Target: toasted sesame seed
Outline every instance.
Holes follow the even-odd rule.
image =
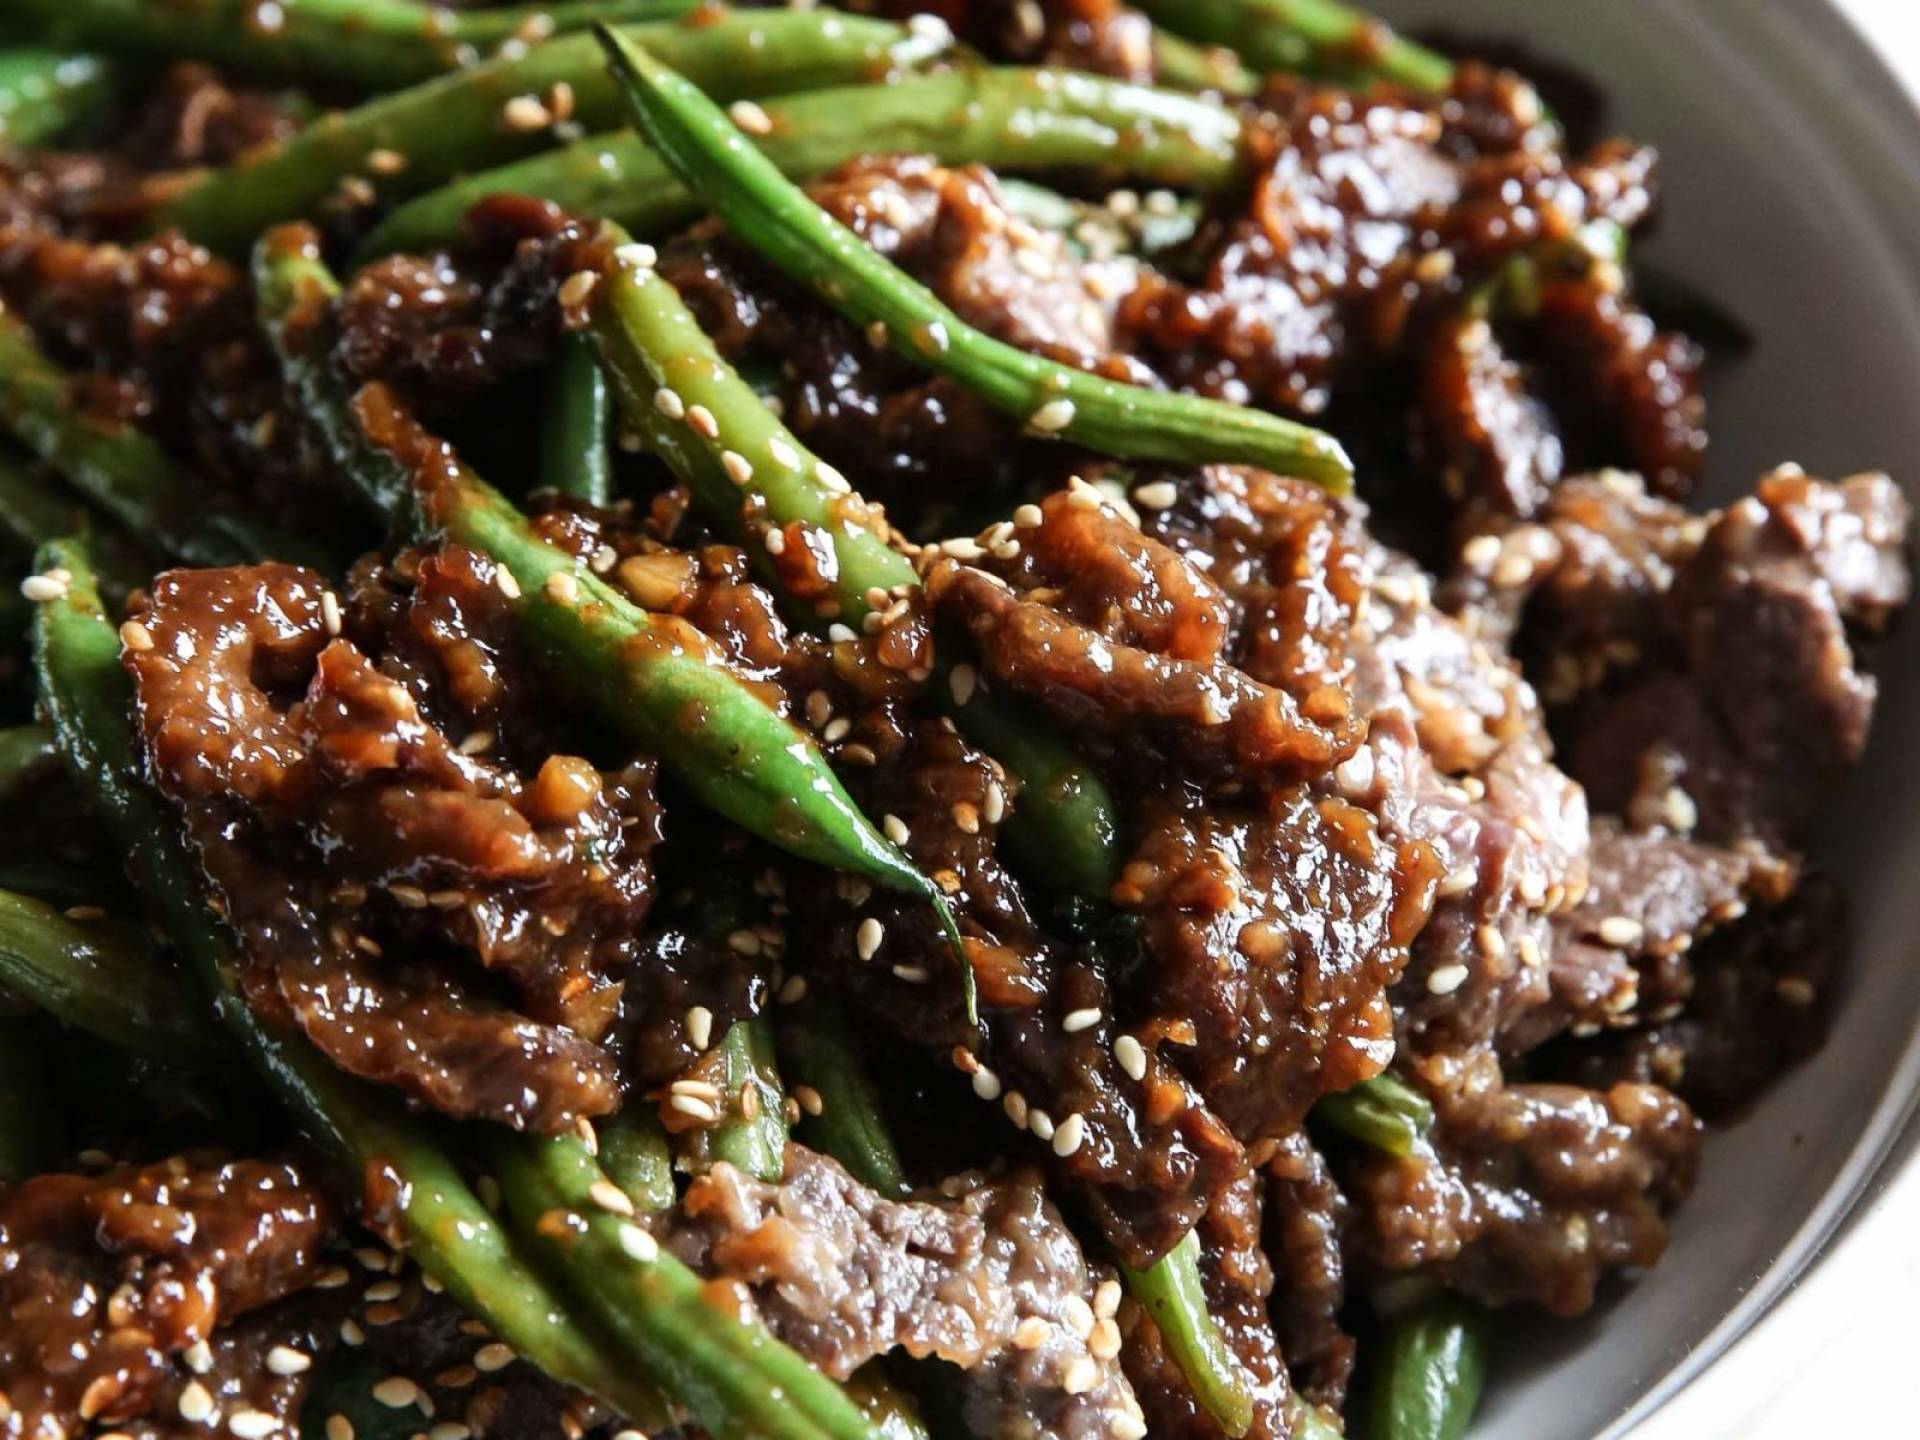
[[[1805,1008],[1811,1006],[1817,998],[1817,990],[1811,982],[1802,977],[1787,976],[1775,981],[1775,992],[1784,1003],[1795,1008]]]
[[[656,411],[670,420],[679,420],[685,417],[687,409],[684,401],[677,391],[664,386],[655,391],[653,398],[653,404]]]
[[[493,1373],[508,1367],[517,1357],[511,1347],[501,1342],[492,1342],[478,1348],[473,1358],[473,1365],[482,1373]]]
[[[398,1299],[402,1292],[402,1288],[398,1281],[384,1280],[368,1286],[363,1293],[366,1300],[373,1302],[385,1302]]]
[[[1483,573],[1490,572],[1500,558],[1502,547],[1499,537],[1491,534],[1482,534],[1474,537],[1463,546],[1461,554],[1465,564],[1475,571]]]
[[[1093,1303],[1093,1308],[1097,1318],[1110,1318],[1117,1314],[1122,1297],[1122,1290],[1118,1280],[1108,1279],[1102,1281],[1096,1288]]]
[[[1429,993],[1438,996],[1449,995],[1460,989],[1469,977],[1469,970],[1464,964],[1452,964],[1436,968],[1428,977],[1427,986]]]
[[[877,349],[886,349],[890,340],[890,330],[885,321],[875,320],[868,325],[865,332],[870,344]]]
[[[1504,957],[1507,950],[1506,940],[1497,928],[1490,924],[1480,924],[1475,931],[1476,944],[1482,954],[1490,961],[1496,961]]]
[[[1019,1128],[1025,1129],[1029,1112],[1028,1104],[1023,1094],[1019,1090],[1006,1091],[1002,1098],[1002,1109],[1009,1119]]]
[[[1146,508],[1156,510],[1165,509],[1174,505],[1178,498],[1178,488],[1172,481],[1162,480],[1139,486],[1132,491],[1132,498],[1138,504]]]
[[[640,242],[629,242],[621,245],[613,252],[617,262],[626,268],[648,270],[654,268],[657,263],[658,255],[654,246]]]
[[[1056,1132],[1056,1126],[1050,1114],[1042,1108],[1032,1107],[1028,1110],[1027,1127],[1030,1132],[1043,1141],[1051,1142]]]
[[[209,1345],[205,1340],[197,1340],[182,1353],[182,1358],[191,1372],[196,1375],[206,1375],[213,1369],[214,1358]],[[346,1277],[342,1271],[343,1282]]]
[[[976,1097],[990,1102],[999,1098],[1001,1094],[1001,1082],[996,1073],[986,1066],[981,1066],[971,1075],[971,1084]]]
[[[538,130],[552,123],[554,117],[547,107],[537,96],[526,94],[510,98],[502,107],[502,118],[509,129],[524,132]]]
[[[1122,1342],[1118,1326],[1111,1317],[1102,1317],[1096,1321],[1094,1329],[1087,1342],[1090,1354],[1100,1360],[1111,1360],[1119,1354]]]
[[[428,1440],[471,1440],[472,1430],[468,1425],[455,1421],[447,1421],[436,1424],[427,1432]]]
[[[1036,1314],[1022,1318],[1016,1327],[1010,1340],[1014,1348],[1025,1351],[1034,1350],[1045,1344],[1052,1337],[1053,1325],[1045,1318]]]
[[[557,290],[557,299],[564,309],[574,309],[586,303],[599,281],[598,273],[588,270],[571,273]]]
[[[1144,1080],[1147,1067],[1147,1055],[1144,1047],[1137,1038],[1129,1034],[1123,1034],[1116,1037],[1112,1047],[1116,1060],[1127,1075],[1136,1082]]]
[[[1084,1141],[1086,1129],[1085,1117],[1079,1112],[1072,1112],[1056,1128],[1051,1138],[1052,1149],[1056,1155],[1064,1158],[1076,1153]]]
[[[1538,942],[1532,935],[1523,935],[1516,941],[1515,948],[1523,964],[1529,968],[1536,969],[1543,967],[1545,961]]]
[[[327,1418],[324,1428],[326,1440],[356,1440],[356,1432],[350,1420],[343,1414],[335,1413]]]
[[[630,1217],[635,1213],[632,1201],[619,1187],[606,1180],[596,1180],[589,1186],[589,1196],[597,1206],[613,1214]]]
[[[543,589],[548,596],[559,603],[571,606],[577,602],[579,595],[579,586],[577,580],[572,573],[565,571],[556,571],[549,575],[544,583]]]
[[[20,583],[20,592],[29,601],[35,603],[47,603],[63,599],[68,593],[68,581],[53,573],[27,575]]]
[[[772,119],[761,105],[749,99],[741,99],[733,102],[728,108],[728,113],[734,124],[742,130],[754,135],[763,136],[771,133],[774,127]]]
[[[707,439],[717,439],[720,433],[717,421],[710,409],[703,405],[697,403],[687,408],[685,416],[688,424],[697,434]]]
[[[1107,1429],[1113,1440],[1144,1440],[1149,1431],[1144,1418],[1122,1408],[1109,1411]]]
[[[793,1088],[793,1095],[806,1115],[816,1117],[820,1115],[824,1108],[824,1102],[818,1091],[809,1085],[799,1084]]]
[[[909,828],[895,815],[888,813],[883,818],[882,828],[887,838],[896,845],[904,846],[910,838]]]
[[[749,484],[755,473],[751,462],[738,452],[733,450],[727,450],[722,453],[721,460],[723,468],[735,485],[743,487]]]
[[[244,1409],[234,1413],[227,1422],[227,1429],[240,1440],[263,1440],[281,1430],[280,1421],[273,1415],[256,1410]]]
[[[1098,1383],[1099,1371],[1097,1362],[1090,1355],[1076,1355],[1062,1368],[1061,1387],[1068,1395],[1078,1395],[1090,1392]]]
[[[1456,897],[1472,890],[1478,882],[1478,873],[1474,866],[1468,865],[1451,870],[1442,880],[1438,888],[1438,894],[1447,897]]]
[[[884,927],[877,918],[868,917],[862,920],[856,931],[856,951],[861,961],[871,961],[880,949],[884,939]]]
[[[1644,936],[1644,926],[1639,922],[1627,916],[1611,916],[1602,920],[1597,928],[1597,936],[1603,944],[1621,948],[1633,946],[1640,942]]]
[[[1012,519],[1014,525],[1018,528],[1025,529],[1035,528],[1043,524],[1044,516],[1040,506],[1030,503],[1025,503],[1015,509]]]
[[[1049,434],[1063,431],[1073,423],[1077,409],[1071,400],[1061,397],[1049,401],[1039,407],[1029,418],[1029,424],[1034,430]]]
[[[718,1119],[718,1112],[711,1104],[695,1096],[684,1094],[672,1094],[669,1098],[670,1108],[704,1122],[712,1122]]]
[[[722,1090],[718,1085],[710,1081],[696,1078],[682,1078],[672,1082],[669,1088],[671,1093],[691,1096],[716,1102],[722,1098]]]
[[[1078,1033],[1097,1025],[1103,1016],[1099,1007],[1083,1007],[1070,1011],[1062,1020],[1061,1029],[1068,1034]]]
[[[142,653],[152,651],[155,643],[150,631],[140,621],[129,619],[120,626],[119,635],[123,648],[131,652]]]

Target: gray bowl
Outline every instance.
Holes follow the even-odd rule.
[[[1723,301],[1759,334],[1759,348],[1714,392],[1712,499],[1739,493],[1772,464],[1791,459],[1824,476],[1885,468],[1920,495],[1920,120],[1898,84],[1836,11],[1813,0],[1380,0],[1392,19],[1525,40],[1545,57],[1573,61],[1608,88],[1613,128],[1656,144],[1664,155],[1664,220],[1647,253]],[[1893,1154],[1920,1094],[1920,963],[1920,750],[1920,620],[1909,620],[1878,659],[1884,692],[1871,757],[1834,801],[1816,854],[1843,876],[1854,908],[1854,939],[1828,1047],[1782,1080],[1746,1120],[1709,1141],[1698,1192],[1677,1218],[1667,1258],[1582,1323],[1514,1323],[1475,1440],[1577,1440],[1625,1434],[1707,1368],[1814,1263]]]

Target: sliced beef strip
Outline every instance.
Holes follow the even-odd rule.
[[[1613,1270],[1654,1264],[1666,1245],[1665,1215],[1692,1187],[1701,1127],[1683,1101],[1654,1085],[1623,1083],[1601,1092],[1560,1085],[1506,1083],[1490,1051],[1425,1057],[1408,1069],[1435,1102],[1436,1128],[1404,1159],[1356,1146],[1340,1162],[1343,1187],[1353,1205],[1352,1252],[1379,1275],[1423,1271],[1489,1305],[1527,1300],[1561,1316],[1579,1314],[1592,1305],[1600,1278]]]
[[[1265,1247],[1276,1276],[1271,1308],[1275,1331],[1295,1389],[1306,1401],[1338,1410],[1342,1407],[1355,1362],[1356,1344],[1340,1322],[1346,1302],[1346,1263],[1343,1244],[1351,1210],[1327,1162],[1302,1129],[1283,1140],[1263,1171],[1267,1186]]]
[[[829,1374],[843,1380],[868,1361],[898,1348],[915,1357],[936,1356],[964,1369],[961,1405],[971,1434],[1085,1440],[1109,1436],[1115,1413],[1137,1419],[1140,1411],[1118,1362],[1119,1338],[1111,1317],[1119,1292],[1096,1275],[1031,1173],[992,1182],[973,1174],[952,1177],[921,1200],[891,1201],[858,1184],[834,1161],[792,1144],[778,1185],[755,1181],[722,1163],[694,1182],[671,1224],[668,1245],[694,1268],[740,1287],[775,1334]]]
[[[19,1434],[78,1433],[86,1420],[109,1425],[146,1415],[184,1384],[173,1358],[214,1338],[216,1329],[310,1284],[334,1227],[334,1206],[296,1164],[196,1153],[142,1168],[121,1167],[91,1174],[47,1174],[0,1189],[0,1401],[0,1424]]]
[[[457,744],[436,725],[424,702],[467,724],[500,717],[515,658],[491,564],[470,552],[451,550],[410,563],[412,603],[401,607],[383,583],[366,583],[350,622],[319,576],[286,565],[163,574],[135,614],[122,657],[136,684],[138,719],[156,784],[180,808],[214,895],[242,942],[248,1000],[273,1023],[296,1025],[343,1069],[399,1087],[436,1109],[548,1131],[619,1106],[612,1061],[595,1043],[611,1022],[638,924],[653,895],[648,855],[659,834],[650,762],[604,773],[579,757],[548,754],[528,776],[482,756],[503,737],[477,725]],[[373,657],[385,649],[397,659],[390,674]]]

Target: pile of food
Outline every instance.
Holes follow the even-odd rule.
[[[1865,745],[1876,691],[1866,660],[1908,596],[1908,504],[1885,475],[1820,480],[1786,464],[1723,510],[1688,509],[1708,456],[1703,384],[1743,343],[1737,325],[1632,253],[1658,206],[1654,153],[1601,135],[1590,89],[1421,45],[1329,0],[959,0],[727,9],[694,0],[562,0],[543,8],[430,8],[413,0],[10,0],[0,47],[0,531],[19,582],[0,681],[0,1046],[0,1437],[498,1437],[1448,1437],[1468,1424],[1503,1310],[1577,1316],[1660,1257],[1704,1134],[1817,1044],[1844,950],[1843,896],[1802,853],[1809,826]]]

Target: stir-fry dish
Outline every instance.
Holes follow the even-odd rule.
[[[1506,1327],[1589,1312],[1659,1260],[1707,1134],[1818,1045],[1845,954],[1844,894],[1807,859],[1808,833],[1867,744],[1871,649],[1908,598],[1908,505],[1885,475],[1823,480],[1785,463],[1723,509],[1703,506],[1707,381],[1759,338],[1635,252],[1658,207],[1654,152],[1605,134],[1592,88],[1511,48],[1408,38],[1329,0],[945,0],[757,8],[662,0],[430,8],[413,0],[8,0],[0,9],[0,532],[9,561],[0,771],[0,1435],[10,1440],[639,1440],[643,1437],[1459,1440]]]

